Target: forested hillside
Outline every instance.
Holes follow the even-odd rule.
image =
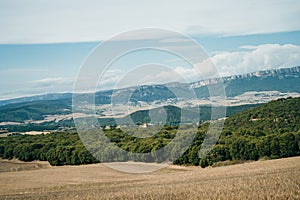
[[[56,115],[65,114],[70,114],[71,112],[71,100],[69,99],[64,99],[62,100],[42,100],[29,102],[25,102],[0,106],[0,122],[12,121],[15,122],[23,122],[26,120],[40,120],[44,119],[45,115],[53,115],[58,114]]]
[[[181,157],[174,162],[176,164],[183,164],[200,165],[204,167],[223,161],[229,160],[233,161],[240,160],[257,160],[263,158],[279,158],[300,155],[299,147],[300,145],[300,98],[290,98],[286,99],[280,99],[233,115],[226,120],[220,139],[211,151],[203,158],[199,158],[199,151],[207,131],[208,123],[201,124],[191,146]],[[47,160],[53,165],[76,164],[84,164],[97,162],[84,147],[76,133],[72,132],[67,133],[63,132],[44,135],[31,136],[15,135],[4,138],[0,138],[0,157],[9,159],[14,157],[24,161],[39,160]],[[151,162],[162,162],[165,158],[157,156],[154,151],[170,143],[175,136],[179,126],[169,126],[165,125],[158,133],[151,137],[139,138],[135,136],[142,134],[147,134],[154,130],[155,126],[145,129],[141,129],[139,133],[135,132],[134,135],[125,134],[122,130],[118,129],[105,130],[104,132],[111,142],[115,143],[115,149],[105,149],[97,153],[108,161],[125,161],[129,160]],[[139,157],[133,156],[132,152],[141,153],[149,153],[146,157],[142,155]],[[118,149],[128,150],[129,154],[118,154]],[[190,130],[187,125],[186,132]]]
[[[236,114],[228,118],[225,123],[220,139],[213,149],[205,158],[199,159],[196,155],[200,148],[201,137],[196,139],[191,147],[180,159],[175,162],[178,164],[186,164],[186,163],[198,165],[199,164],[204,167],[220,161],[231,160],[256,160],[262,158],[279,158],[300,155],[299,149],[300,143],[300,98],[290,98],[286,99],[280,99],[255,108],[250,109]],[[200,128],[204,133],[206,130],[207,124],[203,124]]]

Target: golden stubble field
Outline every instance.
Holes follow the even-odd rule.
[[[107,167],[102,164],[97,164],[82,166],[72,166],[52,167],[44,162],[23,163],[18,161],[12,161],[0,160],[0,199],[112,199],[244,199],[300,199],[300,157],[282,159],[254,162],[229,166],[202,169],[198,167],[169,166],[156,172],[145,174],[130,174],[116,171]]]

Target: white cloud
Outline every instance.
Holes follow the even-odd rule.
[[[111,69],[107,70],[101,80],[99,89],[103,90],[112,88],[118,82],[117,88],[126,87],[139,84],[156,83],[165,83],[177,81],[184,82],[192,82],[204,78],[208,78],[216,76],[213,64],[214,63],[222,76],[237,74],[243,74],[263,70],[289,67],[300,66],[300,46],[289,44],[282,45],[278,44],[265,44],[257,46],[242,46],[239,51],[228,52],[228,51],[218,52],[210,58],[196,66],[204,77],[200,77],[196,70],[189,66],[179,64],[181,59],[173,59],[163,65],[154,67],[149,65],[144,67],[140,64],[141,68],[127,72],[127,68],[123,68],[118,65]],[[16,69],[4,69],[0,70],[2,90],[1,91],[1,99],[22,96],[45,93],[51,93],[68,91],[72,91],[74,81],[72,77],[59,77],[41,69],[31,68],[20,68]],[[49,77],[32,80],[33,73],[37,77],[44,77],[46,73]],[[12,82],[12,76],[15,81]]]
[[[41,94],[58,93],[67,92],[71,92],[73,87],[73,80],[72,78],[52,77],[50,78],[45,78],[32,81],[21,80],[13,84],[3,85],[4,86],[1,91],[0,100],[15,98],[29,96],[37,95]]]
[[[244,51],[228,52],[222,52],[215,55],[211,58],[216,65],[221,75],[224,76],[236,74],[244,74],[257,71],[263,70],[292,67],[295,66],[300,66],[300,46],[289,44],[282,45],[276,44],[263,44],[265,45],[242,47]]]
[[[97,91],[98,90],[106,90],[114,88],[116,83],[118,82],[122,74],[122,70],[110,69],[106,71],[105,71],[104,75],[98,81]]]
[[[141,78],[141,81],[145,83],[153,83],[160,84],[174,82],[178,82],[187,83],[192,82],[201,78],[200,74],[194,68],[190,67],[184,67],[178,66],[178,67],[166,69],[168,68],[166,68],[163,70],[161,69],[156,72],[152,73],[146,73],[149,74]]]
[[[100,89],[108,89],[113,87],[120,88],[128,87],[136,85],[155,84],[160,84],[172,82],[192,82],[200,80],[231,75],[244,74],[257,71],[271,69],[291,67],[300,65],[300,46],[288,44],[284,45],[274,44],[263,44],[265,45],[253,46],[243,46],[240,51],[230,52],[219,52],[210,58],[205,60],[197,65],[193,68],[189,65],[182,65],[174,66],[174,63],[178,62],[179,64],[180,59],[176,60],[172,60],[173,64],[171,65],[163,65],[155,64],[141,65],[131,70],[127,71],[115,70],[107,72],[102,79]]]
[[[169,67],[165,65],[159,64],[147,64],[143,65],[137,66],[135,68],[125,71],[118,71],[114,73],[110,73],[108,70],[108,73],[104,74],[103,78],[99,81],[98,90],[101,90],[115,88],[123,88],[135,86],[140,85],[161,84],[178,81],[179,82],[189,82],[194,81],[199,79],[199,74],[197,74],[196,70],[192,68],[178,67]]]
[[[177,67],[171,67],[166,65],[156,64],[150,64],[148,65],[143,65],[139,66],[132,70],[126,73],[117,75],[112,79],[106,81],[114,81],[116,88],[121,88],[134,86],[139,85],[162,84],[173,82],[178,82],[187,83],[195,81],[201,79],[201,75],[197,72],[196,68],[179,66]]]
[[[122,32],[134,29],[148,27],[153,27],[170,29],[189,34],[209,34],[213,33],[231,35],[277,32],[283,31],[300,30],[300,25],[299,21],[300,15],[300,1],[294,0],[279,1],[269,0],[262,1],[254,0],[250,1],[230,0],[223,1],[211,0],[206,0],[174,1],[170,0],[162,1],[146,1],[134,0],[130,1],[114,0],[92,0],[88,2],[81,0],[75,0],[71,2],[66,0],[38,1],[31,0],[23,1],[21,0],[9,1],[0,0],[0,43],[43,43],[85,41],[103,40]],[[142,40],[144,36],[136,36]]]
[[[39,87],[43,88],[52,87],[62,87],[69,90],[69,92],[72,88],[73,83],[73,79],[71,78],[53,77],[49,77],[51,78],[45,78],[32,81],[28,82],[34,87]]]
[[[32,81],[31,82],[31,83],[38,84],[59,84],[63,83],[70,82],[70,79],[69,78],[55,77],[53,78],[45,78]]]

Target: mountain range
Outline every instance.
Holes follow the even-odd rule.
[[[146,85],[120,89],[103,91],[99,91],[95,93],[96,112],[100,117],[107,118],[115,117],[110,112],[109,104],[113,103],[119,107],[119,113],[114,113],[121,117],[125,117],[130,114],[142,110],[149,110],[165,106],[171,105],[176,107],[192,109],[199,106],[210,106],[211,102],[209,93],[208,86],[213,86],[221,82],[224,84],[227,98],[225,104],[231,106],[238,106],[248,104],[261,104],[279,98],[293,96],[300,96],[300,66],[296,67],[262,71],[241,75],[236,75],[215,79],[203,80],[191,83],[172,83],[157,85]],[[41,120],[50,115],[68,115],[72,113],[72,93],[62,93],[60,94],[52,94],[40,95],[0,101],[0,122],[19,122]],[[124,111],[132,109],[129,113]],[[91,94],[81,94],[85,96]]]
[[[198,81],[189,84],[187,83],[180,83],[176,82],[160,85],[149,85],[127,88],[103,91],[96,92],[96,103],[101,104],[105,104],[109,102],[112,94],[117,94],[120,96],[130,90],[135,90],[130,100],[133,101],[143,101],[150,102],[156,100],[165,100],[171,98],[175,98],[171,91],[178,91],[185,94],[187,90],[195,89],[197,96],[209,97],[209,93],[205,92],[208,85],[213,85],[221,82],[225,85],[227,97],[234,97],[248,91],[268,91],[291,92],[295,92],[300,93],[300,66],[296,67],[260,71],[242,75],[235,75],[219,78]],[[0,102],[0,106],[16,103],[44,100],[54,100],[71,98],[73,93],[56,93],[54,94],[49,94],[18,98],[14,99],[2,100]]]

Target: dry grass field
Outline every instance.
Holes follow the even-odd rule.
[[[119,172],[109,168],[102,164],[97,164],[82,166],[72,166],[52,167],[45,163],[40,162],[24,163],[16,161],[9,162],[5,160],[0,160],[0,199],[108,199],[244,199],[300,199],[300,157],[254,162],[229,166],[202,169],[198,167],[191,167],[171,166],[152,173],[144,174],[131,174]]]

